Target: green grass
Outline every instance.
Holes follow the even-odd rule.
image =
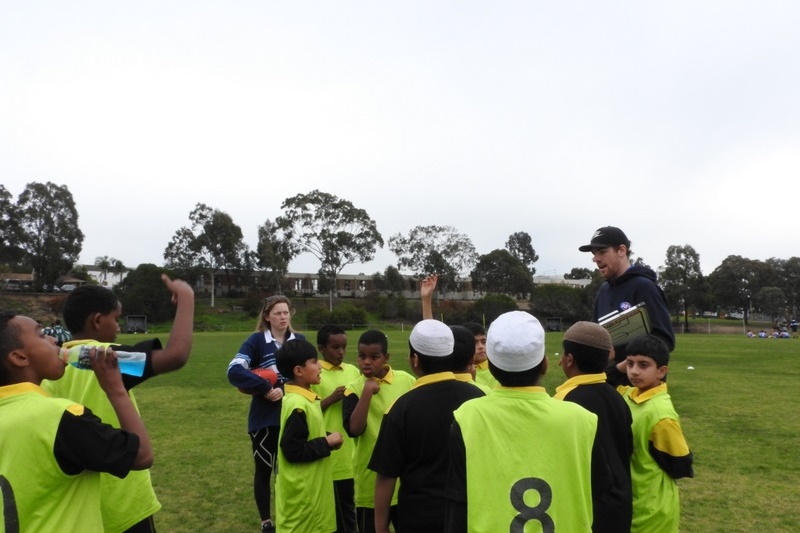
[[[682,531],[707,533],[741,531],[794,531],[800,511],[800,464],[795,457],[800,445],[800,397],[793,389],[800,379],[800,339],[747,339],[741,335],[694,335],[681,335],[670,366],[669,388],[690,446],[695,455],[695,478],[679,480],[682,506]],[[136,389],[139,405],[154,442],[156,461],[152,469],[153,482],[164,509],[156,515],[157,529],[173,533],[199,531],[231,533],[257,530],[258,518],[252,494],[252,462],[246,428],[249,397],[237,391],[227,383],[224,371],[247,333],[196,333],[191,358],[185,369],[150,380]],[[551,367],[543,382],[550,394],[564,379],[554,352],[560,352],[561,333],[548,333],[546,350]],[[392,365],[407,370],[407,341],[409,330],[389,332]],[[348,361],[353,362],[358,331],[349,332]]]

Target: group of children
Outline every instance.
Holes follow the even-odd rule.
[[[578,322],[565,333],[560,364],[568,380],[550,397],[540,383],[547,370],[543,328],[532,314],[516,311],[499,316],[486,332],[477,324],[449,327],[430,317],[430,299],[436,279],[423,280],[423,320],[414,327],[409,338],[409,373],[391,367],[386,334],[370,329],[358,338],[356,366],[346,362],[347,334],[336,325],[318,330],[315,346],[288,328],[289,302],[280,297],[264,313],[281,326],[282,333],[271,332],[269,320],[228,367],[232,383],[246,377],[242,390],[267,401],[277,416],[267,416],[258,438],[265,439],[271,431],[276,447],[275,525],[266,510],[265,531],[333,533],[398,532],[524,531],[529,521],[544,531],[677,531],[680,515],[676,479],[693,476],[692,457],[664,382],[670,353],[662,339],[648,335],[633,340],[617,370],[626,373],[632,386],[615,389],[606,382],[605,368],[614,351],[607,331],[595,323]],[[64,345],[91,344],[93,372],[63,365],[54,339],[45,335],[34,320],[11,313],[0,314],[0,488],[5,531],[54,531],[66,524],[79,524],[82,531],[154,532],[152,516],[160,507],[148,478],[153,448],[135,405],[132,388],[152,376],[182,367],[191,349],[193,292],[183,281],[163,278],[178,308],[167,347],[153,339],[128,348],[115,344],[121,305],[110,290],[89,286],[72,291],[63,314],[74,340]],[[146,352],[145,372],[139,377],[119,374],[113,349]],[[268,334],[275,350],[267,362],[260,359],[257,343]],[[282,379],[271,381],[249,371],[249,365],[277,370]]]
[[[155,338],[128,347],[116,343],[122,304],[110,289],[95,285],[79,286],[67,296],[63,311],[64,321],[73,337],[62,346],[67,350],[84,345],[89,347],[91,370],[66,365],[55,337],[49,336],[34,319],[7,311],[0,313],[0,491],[2,495],[0,530],[12,533],[63,531],[150,533],[155,531],[153,516],[161,507],[153,490],[148,469],[153,462],[153,451],[147,431],[139,415],[132,388],[153,376],[178,369],[187,362],[192,344],[194,293],[187,283],[163,275],[162,279],[176,307],[174,323],[166,347]],[[145,359],[142,371],[136,375],[121,373],[116,351],[143,352]]]
[[[676,479],[693,476],[692,457],[664,382],[669,362],[669,348],[658,336],[646,335],[629,342],[627,357],[616,369],[626,373],[632,385],[615,388],[607,383],[605,368],[614,355],[609,333],[596,323],[578,322],[565,332],[559,364],[567,378],[552,398],[540,384],[549,364],[544,354],[544,331],[535,316],[519,311],[500,315],[486,332],[433,321],[425,309],[427,279],[423,284],[423,320],[414,327],[409,339],[409,363],[414,376],[390,366],[386,335],[374,329],[358,338],[358,369],[343,361],[348,338],[342,329],[325,325],[316,336],[320,362],[307,340],[290,341],[275,355],[283,376],[290,376],[282,409],[276,490],[278,531],[388,533],[390,524],[399,532],[524,531],[528,522],[536,522],[542,531],[645,532],[678,531],[680,512]]]

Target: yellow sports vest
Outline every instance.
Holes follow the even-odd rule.
[[[492,376],[488,366],[488,360],[483,362],[475,365],[475,381],[488,387],[492,389],[500,386],[496,379]]]
[[[553,400],[542,387],[507,388],[499,387],[490,395],[464,403],[453,413],[462,433],[466,455],[467,503],[468,532],[492,533],[501,531],[520,532],[543,532],[564,531],[572,533],[590,532],[592,520],[591,477],[591,459],[598,417],[575,404]]]
[[[16,514],[19,528],[7,533],[32,533],[66,531],[103,533],[103,526],[100,511],[100,481],[98,472],[85,471],[77,475],[68,475],[62,471],[55,458],[53,452],[57,429],[64,412],[68,410],[77,415],[83,414],[83,407],[69,400],[49,397],[41,388],[30,382],[0,387],[0,488],[3,503],[10,504],[12,492],[15,500],[14,508],[3,506],[0,521],[0,531],[5,521]]]
[[[278,464],[275,491],[276,505],[276,521],[280,532],[289,533],[330,533],[336,530],[336,522],[334,492],[330,456],[304,463],[292,463],[287,461],[279,445],[278,450]],[[292,385],[286,385],[281,410],[279,442],[283,435],[283,430],[290,415],[297,410],[304,411],[308,428],[309,440],[327,436],[318,397],[311,391]]]
[[[651,456],[649,448],[650,437],[653,429],[660,420],[667,418],[675,420],[679,419],[667,391],[667,385],[663,384],[638,396],[638,388],[630,387],[625,392],[624,397],[631,411],[634,448],[631,463],[631,477],[633,497],[633,511],[632,532],[663,533],[679,532],[680,512],[679,493],[676,481],[667,474]]]
[[[365,431],[354,439],[354,465],[355,497],[356,507],[374,508],[374,495],[376,476],[375,472],[367,468],[377,439],[383,415],[399,396],[411,389],[416,380],[412,375],[406,372],[389,369],[380,384],[380,390],[371,397]],[[346,387],[345,395],[356,394],[360,399],[366,380],[364,376],[360,374],[359,379]],[[397,496],[400,483],[396,483],[391,505],[397,505]]]
[[[343,426],[342,407],[342,402],[338,401],[322,411],[326,430],[330,432],[338,432],[345,437],[343,446],[331,456],[332,467],[332,473],[334,481],[354,478],[353,459],[354,444],[352,439],[347,438],[347,434]],[[335,367],[326,361],[320,360],[321,369],[320,384],[311,385],[311,389],[323,399],[329,396],[338,386],[345,386],[358,379],[360,373],[358,367],[345,363]]]
[[[142,520],[156,513],[161,507],[153,489],[149,470],[132,470],[125,478],[121,479],[106,473],[100,473],[102,492],[102,506],[103,522],[107,533],[121,533]],[[42,381],[42,387],[56,397],[67,398],[86,406],[104,422],[120,429],[119,420],[105,393],[100,386],[93,371],[80,369],[68,365],[62,378],[56,381]],[[76,340],[63,344],[68,348],[81,344],[91,344],[101,346],[107,346],[114,343],[103,343],[92,340]],[[131,400],[138,411],[133,391],[128,391]]]

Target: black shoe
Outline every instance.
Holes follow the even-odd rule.
[[[274,523],[270,520],[269,520],[261,524],[261,532],[264,533],[274,533],[275,531],[275,527]]]

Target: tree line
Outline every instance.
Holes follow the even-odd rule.
[[[584,267],[573,268],[564,278],[592,280],[583,291],[579,298],[563,290],[534,287],[533,278],[538,257],[529,234],[521,230],[508,236],[503,246],[480,255],[469,237],[450,225],[420,225],[384,239],[370,215],[347,200],[323,191],[316,190],[284,199],[280,215],[259,225],[254,249],[244,242],[241,228],[229,214],[199,202],[188,215],[188,224],[176,230],[163,252],[164,267],[191,281],[204,272],[256,271],[260,273],[259,287],[266,292],[280,292],[291,261],[301,253],[311,253],[319,262],[319,292],[333,295],[336,279],[347,265],[369,262],[384,244],[397,256],[397,263],[373,275],[376,286],[385,291],[406,290],[404,272],[418,279],[436,271],[442,291],[458,291],[460,279],[469,278],[475,291],[510,295],[518,299],[531,299],[537,308],[546,305],[548,316],[581,317],[602,281],[597,272]],[[746,316],[752,309],[768,315],[775,321],[788,316],[796,316],[800,294],[800,258],[754,260],[735,255],[728,256],[706,277],[701,272],[699,254],[690,244],[668,246],[663,265],[655,269],[675,315],[686,320],[691,313],[712,310],[741,310]],[[76,267],[85,237],[79,226],[79,211],[67,186],[33,182],[16,199],[0,184],[0,269],[33,272],[35,290],[54,285],[57,279],[67,273],[86,278]],[[124,270],[125,266],[113,257],[103,256],[95,261],[104,273]]]

